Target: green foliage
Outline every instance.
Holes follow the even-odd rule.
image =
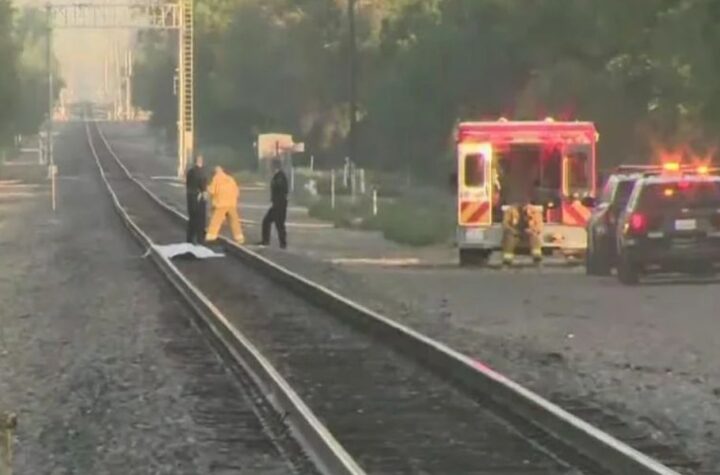
[[[170,36],[163,33],[151,32],[142,34],[140,40],[143,45],[143,50],[135,69],[133,79],[134,100],[137,105],[152,112],[151,125],[157,128],[164,129],[170,138],[177,136],[177,101],[174,88],[175,68],[175,59],[167,53],[174,45]]]
[[[547,116],[596,121],[601,134],[601,162],[607,166],[647,152],[650,143],[690,143],[702,149],[715,144],[720,115],[720,2],[709,0],[375,0],[358,3],[359,93],[359,164],[409,174],[440,183],[446,182],[453,128],[459,120],[498,118],[538,119]],[[200,142],[222,144],[250,153],[256,133],[278,131],[291,132],[306,143],[320,164],[336,166],[344,159],[348,127],[348,30],[345,0],[197,0],[197,88],[196,105]],[[136,72],[143,84],[142,104],[154,111],[156,121],[173,131],[175,103],[171,94],[174,42],[146,41],[147,56]]]
[[[452,238],[456,228],[455,213],[451,204],[440,200],[433,200],[420,196],[405,196],[396,200],[380,200],[377,217],[372,215],[372,202],[368,199],[358,199],[354,201],[346,197],[336,197],[336,208],[332,208],[329,198],[325,197],[316,200],[309,205],[308,212],[311,217],[331,222],[337,227],[381,231],[385,238],[399,243],[414,246],[425,246],[447,242]]]
[[[17,50],[12,37],[12,13],[9,2],[5,0],[0,0],[0,66],[0,101],[0,145],[7,142],[13,132],[15,115],[17,110],[17,95],[20,85],[17,70]]]
[[[15,132],[21,134],[31,134],[36,132],[46,116],[48,111],[47,33],[47,21],[45,12],[36,8],[25,7],[16,12],[15,29],[15,40],[21,50],[18,59],[19,93],[17,97],[17,108]],[[64,86],[59,74],[59,66],[53,57],[51,67],[53,71],[55,100]]]
[[[385,238],[403,244],[415,246],[424,246],[448,242],[453,237],[456,227],[456,223],[454,210],[442,206],[422,204],[411,200],[401,200],[382,209],[379,215],[380,227]]]
[[[234,148],[220,145],[221,146],[204,146],[200,151],[203,155],[207,163],[208,167],[218,165],[222,166],[225,170],[232,172],[238,172],[242,170],[247,170],[254,169],[256,160],[251,156],[239,154]]]
[[[8,0],[0,0],[0,66],[0,139],[0,143],[7,143],[12,135],[35,133],[46,115],[48,108],[48,84],[46,38],[47,31],[45,13],[28,6],[16,11],[11,10]],[[58,94],[62,87],[62,81],[56,79],[55,93]],[[59,77],[57,63],[52,62],[55,78]]]

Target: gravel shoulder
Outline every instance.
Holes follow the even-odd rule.
[[[452,251],[436,248],[416,250],[366,237],[369,233],[330,229],[310,229],[291,233],[291,249],[285,252],[270,248],[261,252],[287,267],[359,301],[484,362],[549,398],[560,395],[592,401],[635,423],[658,439],[680,445],[703,462],[703,473],[720,473],[720,346],[716,342],[720,327],[720,282],[656,282],[636,288],[621,287],[614,279],[586,277],[581,269],[548,268],[541,270],[494,271],[457,268]],[[183,188],[149,178],[146,167],[166,166],[153,160],[141,130],[109,125],[108,134],[123,158],[159,195],[183,209]],[[396,266],[389,257],[416,256],[420,265]],[[364,256],[375,265],[365,265],[353,259]],[[348,257],[344,264],[337,264],[337,258]]]
[[[46,187],[0,186],[0,302],[0,408],[18,413],[15,469],[17,474],[228,474],[232,473],[283,474],[292,472],[247,403],[245,393],[228,374],[189,321],[189,315],[130,236],[111,207],[88,155],[82,126],[70,124],[57,141],[59,180],[58,210],[53,215]],[[222,424],[223,415],[231,424]]]

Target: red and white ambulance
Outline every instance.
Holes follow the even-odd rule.
[[[584,253],[587,243],[585,227],[591,211],[582,201],[596,196],[596,146],[598,134],[592,122],[564,122],[547,119],[543,121],[510,121],[502,119],[495,122],[461,122],[457,129],[457,195],[458,223],[457,238],[461,264],[486,262],[492,251],[500,250],[502,235],[502,218],[504,206],[532,203],[543,207],[544,223],[542,237],[543,251],[547,253],[558,250],[567,255],[580,255]]]

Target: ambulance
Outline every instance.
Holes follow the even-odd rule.
[[[495,122],[463,122],[458,125],[456,133],[457,219],[457,241],[461,265],[486,263],[492,252],[501,248],[503,210],[509,206],[531,203],[543,208],[542,248],[545,255],[558,251],[567,256],[579,257],[584,254],[587,243],[586,225],[591,213],[590,209],[596,195],[596,146],[599,136],[593,123],[558,121],[549,118],[543,121],[510,121],[503,118]]]

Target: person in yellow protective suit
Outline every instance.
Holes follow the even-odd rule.
[[[502,259],[504,265],[510,265],[514,262],[515,251],[517,246],[522,240],[526,240],[528,246],[532,257],[535,263],[540,263],[542,259],[542,244],[541,237],[543,225],[543,221],[541,208],[526,203],[524,206],[509,206],[504,210],[502,227],[503,231],[502,240]]]
[[[220,228],[227,217],[234,240],[239,244],[244,244],[244,236],[241,228],[239,215],[237,205],[238,205],[239,189],[238,185],[234,178],[225,172],[220,166],[216,166],[214,175],[207,189],[211,197],[213,210],[207,232],[206,241],[212,241],[217,240]]]
[[[520,231],[519,227],[520,221],[520,213],[518,207],[513,205],[504,206],[502,225],[502,259],[503,265],[510,265],[514,262],[515,250],[520,237]]]
[[[535,263],[540,263],[542,259],[542,238],[541,238],[543,227],[543,211],[542,207],[530,204],[526,204],[523,209],[526,219],[526,226],[524,230],[528,240],[528,244],[532,258]]]

